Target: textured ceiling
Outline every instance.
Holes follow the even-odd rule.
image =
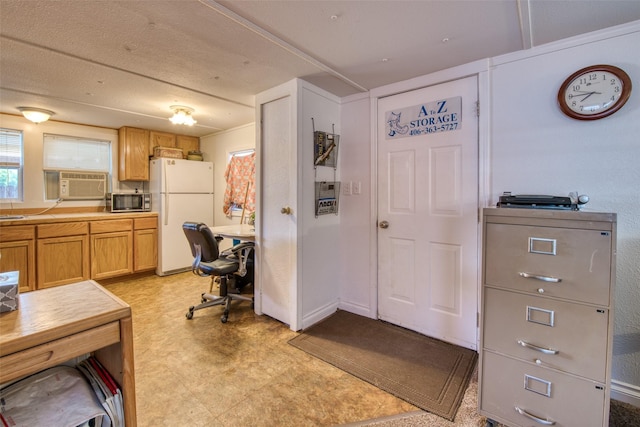
[[[341,97],[476,60],[524,49],[568,37],[640,19],[640,0],[467,0],[289,1],[103,0],[0,0],[0,111],[18,115],[17,106],[48,108],[56,113],[53,119],[113,128],[134,126],[201,136],[254,121],[254,95],[296,77],[303,78]],[[174,103],[194,107],[197,126],[177,128],[166,120]]]

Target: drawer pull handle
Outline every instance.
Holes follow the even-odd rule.
[[[559,283],[563,279],[547,276],[538,275],[525,272],[519,272],[520,277],[529,278],[535,279],[546,282]]]
[[[555,425],[556,423],[557,422],[548,419],[544,419],[536,416],[518,407],[515,407],[515,409],[518,413],[539,423],[545,425]]]
[[[522,340],[518,340],[517,343],[524,347],[532,349],[541,352],[545,354],[555,355],[559,353],[559,350],[555,350],[534,345]]]

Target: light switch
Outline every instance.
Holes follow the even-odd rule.
[[[355,195],[357,195],[361,194],[361,182],[359,181],[355,182],[353,182],[352,187],[352,193]]]
[[[348,182],[344,182],[342,183],[343,195],[348,196],[352,194],[352,182],[350,181]]]

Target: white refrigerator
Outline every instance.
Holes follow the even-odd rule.
[[[193,261],[190,247],[182,229],[183,223],[187,221],[204,223],[208,225],[213,225],[214,215],[214,165],[210,162],[205,162],[166,158],[158,158],[150,161],[150,186],[152,211],[158,212],[158,264],[155,273],[162,276],[179,272],[189,269]]]

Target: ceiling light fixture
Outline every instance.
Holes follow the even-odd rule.
[[[192,126],[198,122],[192,118],[192,113],[194,113],[194,109],[184,106],[175,105],[170,107],[174,114],[169,119],[173,124],[177,124],[189,126]]]
[[[38,124],[47,121],[55,113],[45,109],[34,108],[30,107],[16,107],[22,113],[24,117],[36,124]]]

